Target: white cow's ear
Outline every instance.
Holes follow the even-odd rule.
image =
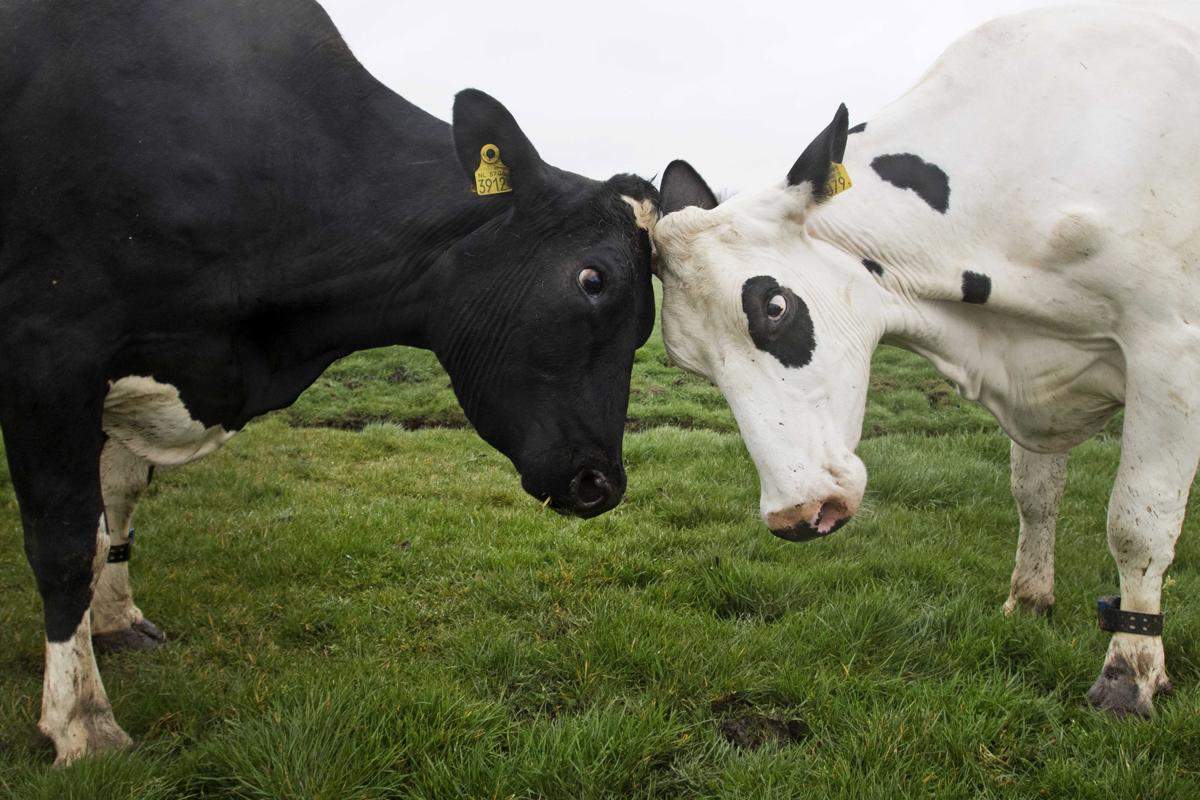
[[[694,206],[709,211],[718,205],[718,201],[712,190],[700,175],[688,162],[678,159],[671,162],[664,171],[660,190],[663,214],[668,214],[686,207]]]
[[[513,193],[518,202],[539,193],[545,186],[548,167],[505,106],[484,92],[467,88],[456,95],[453,108],[453,137],[457,158],[473,189],[482,195]],[[482,176],[482,188],[477,182],[477,173]]]
[[[837,191],[831,188],[831,175],[835,164],[840,164],[844,157],[848,135],[848,110],[844,103],[838,109],[832,121],[807,147],[788,172],[787,179],[788,185],[794,187],[809,186],[811,190],[810,202],[819,202]]]

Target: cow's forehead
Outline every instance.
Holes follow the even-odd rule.
[[[706,249],[745,248],[761,244],[765,246],[801,233],[801,228],[789,214],[797,202],[783,185],[769,187],[763,190],[735,195],[711,210],[690,207],[671,213],[661,220],[656,231],[656,240],[664,249],[681,257]]]
[[[802,224],[788,218],[779,205],[764,204],[759,196],[752,202],[723,205],[711,211],[689,208],[672,213],[659,223],[655,236],[663,266],[663,272],[687,279],[689,289],[703,282],[708,292],[719,293],[738,290],[746,277],[753,274],[790,272],[798,255],[797,248],[807,236]]]

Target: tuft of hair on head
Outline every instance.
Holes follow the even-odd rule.
[[[721,225],[728,225],[728,220],[716,216],[699,207],[689,206],[664,216],[656,226],[652,237],[655,247],[656,255],[661,256],[668,253],[675,257],[683,258],[693,251],[697,236],[703,232]]]
[[[610,179],[607,184],[618,193],[621,198],[633,211],[637,227],[651,234],[662,215],[661,199],[658,191],[652,184],[638,176],[629,174],[619,174]]]

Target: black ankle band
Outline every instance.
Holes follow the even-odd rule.
[[[1099,627],[1105,631],[1130,633],[1151,636],[1161,636],[1163,614],[1149,614],[1121,610],[1121,598],[1117,596],[1099,597],[1097,608]]]
[[[121,545],[114,545],[110,546],[107,560],[107,563],[123,563],[129,561],[134,537],[134,529],[131,528],[128,532],[128,538],[126,543]]]

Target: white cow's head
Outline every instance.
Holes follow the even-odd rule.
[[[845,149],[847,116],[843,105],[831,125],[800,156],[783,184],[756,194],[736,196],[720,205],[701,177],[684,161],[671,162],[662,180],[663,207],[668,213],[656,227],[657,270],[664,286],[662,328],[668,354],[675,363],[715,382],[729,402],[761,480],[761,511],[770,530],[785,539],[801,540],[832,533],[859,509],[867,474],[854,450],[861,434],[871,354],[882,332],[874,307],[880,302],[867,272],[834,248],[809,237],[804,227],[807,214],[828,197],[831,163],[841,161]]]

